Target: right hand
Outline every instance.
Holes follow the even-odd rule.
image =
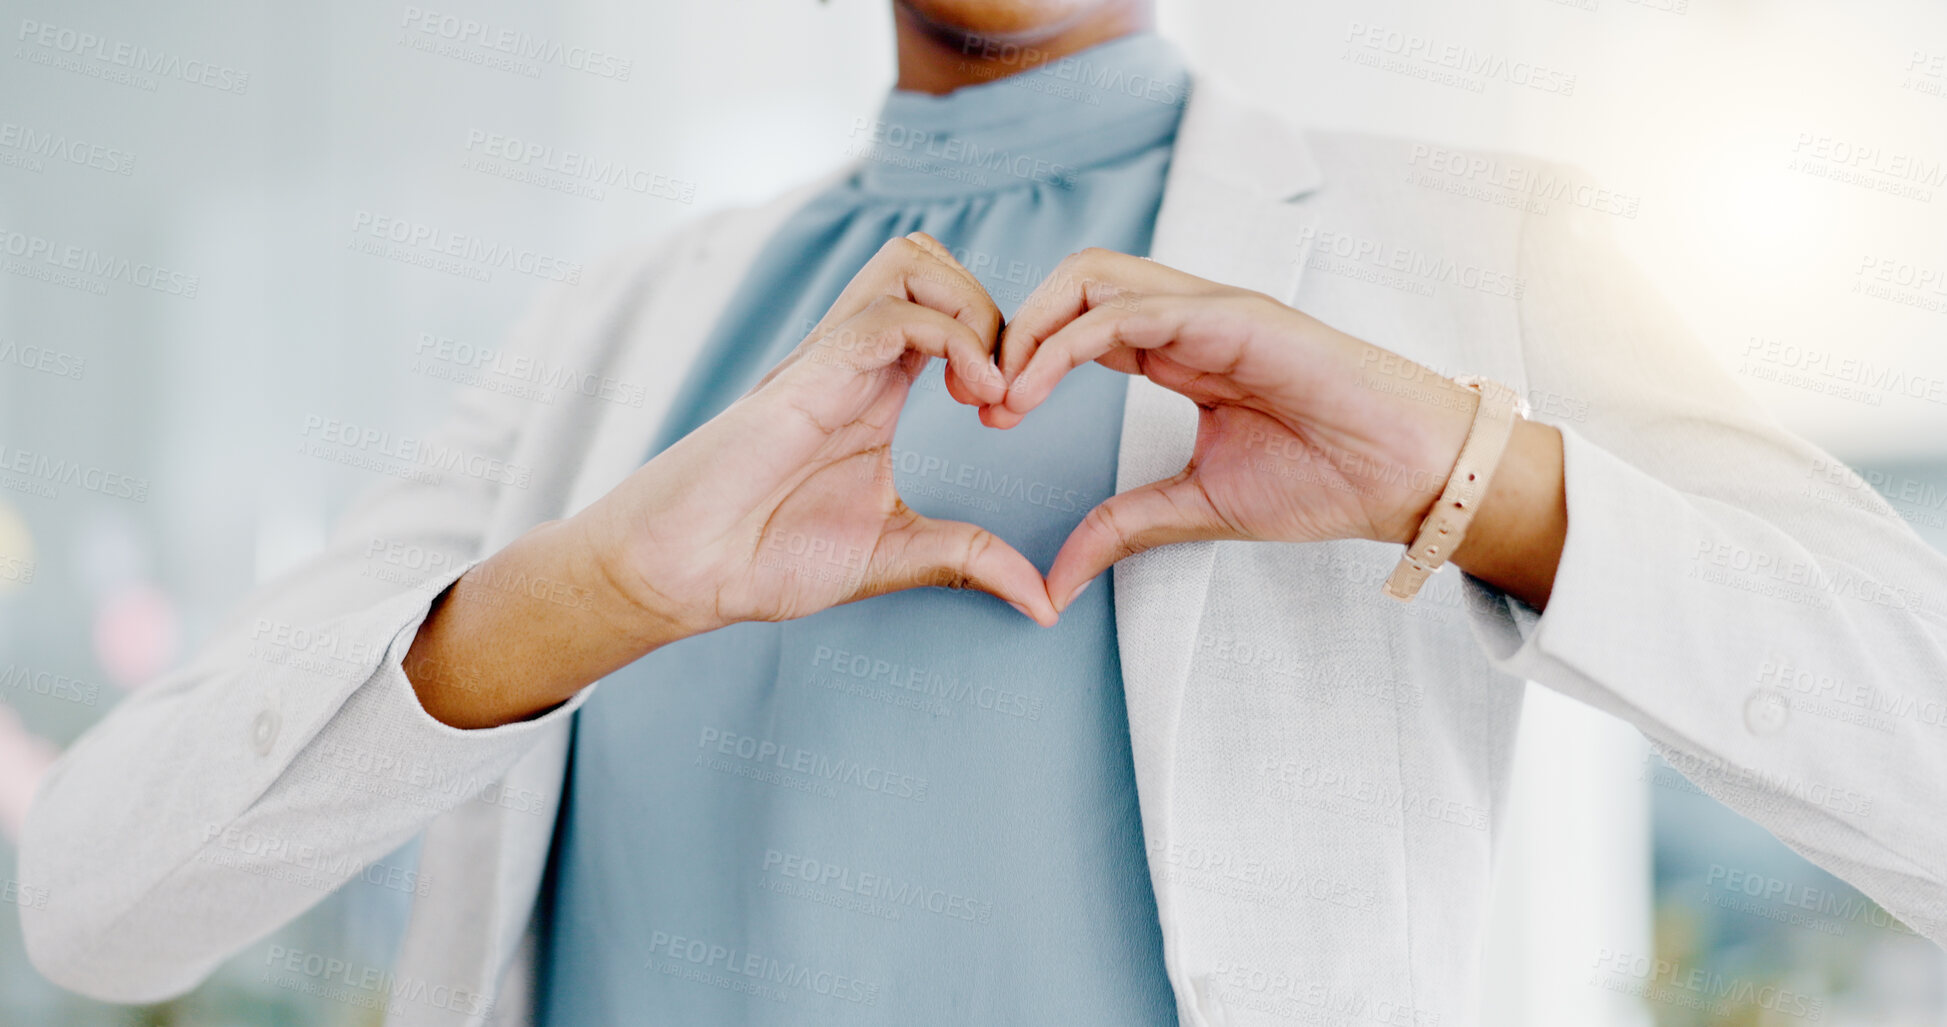
[[[575,518],[605,575],[642,612],[692,635],[738,622],[792,620],[850,601],[915,587],[975,588],[992,593],[1045,627],[1057,619],[1039,570],[1007,543],[971,523],[927,519],[904,505],[894,486],[890,444],[911,384],[934,356],[947,359],[946,388],[953,399],[976,409],[999,403],[1007,393],[993,356],[1002,318],[986,290],[936,241],[918,232],[888,242],[857,275],[806,339],[741,399],[654,458]],[[967,431],[982,430],[970,410]]]

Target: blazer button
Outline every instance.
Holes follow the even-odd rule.
[[[260,712],[254,719],[251,725],[251,739],[254,747],[259,755],[268,755],[276,739],[280,725],[280,719],[277,713],[268,709]]]

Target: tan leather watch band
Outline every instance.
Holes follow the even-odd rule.
[[[1442,493],[1385,584],[1384,593],[1402,601],[1411,601],[1431,575],[1438,571],[1460,545],[1481,499],[1485,496],[1494,471],[1506,449],[1516,419],[1525,415],[1525,406],[1518,393],[1501,383],[1475,376],[1461,376],[1456,382],[1477,392],[1480,397],[1473,420]]]

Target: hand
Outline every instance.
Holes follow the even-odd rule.
[[[807,339],[738,402],[661,453],[576,518],[611,580],[636,606],[693,634],[742,621],[773,621],[806,616],[832,606],[902,589],[927,586],[972,587],[991,593],[1045,626],[1057,618],[1037,569],[1008,544],[976,525],[924,518],[903,504],[894,487],[889,446],[911,383],[934,356],[947,358],[946,388],[956,402],[989,407],[1006,395],[992,352],[1002,317],[983,287],[936,240],[916,234],[889,242],[855,277]]]
[[[1121,558],[1164,544],[1196,540],[1320,541],[1349,538],[1409,543],[1445,485],[1479,402],[1473,392],[1410,361],[1334,329],[1263,294],[1213,283],[1148,260],[1102,250],[1086,250],[1067,259],[1025,302],[1002,333],[1000,367],[1009,384],[1003,403],[982,410],[985,424],[1010,428],[1046,399],[1069,371],[1091,361],[1150,379],[1198,403],[1199,431],[1189,464],[1178,475],[1110,497],[1087,515],[1061,549],[1046,579],[1058,611],[1092,578]]]

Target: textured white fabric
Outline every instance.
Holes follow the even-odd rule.
[[[1898,695],[1938,712],[1947,699],[1947,566],[1855,478],[1813,497],[1834,461],[1765,417],[1699,348],[1608,242],[1604,214],[1565,197],[1527,206],[1444,189],[1410,142],[1301,132],[1200,80],[1184,120],[1152,252],[1157,261],[1274,295],[1337,327],[1448,374],[1484,374],[1521,389],[1564,434],[1570,531],[1549,609],[1537,614],[1449,567],[1405,607],[1379,593],[1399,548],[1374,544],[1195,544],[1161,548],[1116,566],[1115,598],[1138,787],[1171,978],[1185,1024],[1231,1027],[1352,1015],[1384,1023],[1471,1023],[1493,844],[1526,677],[1629,719],[1707,789],[1940,941],[1947,829],[1937,812],[1947,761],[1936,717],[1898,715],[1891,733],[1803,711],[1752,717],[1766,671],[1784,665]],[[453,731],[420,711],[398,663],[432,598],[467,566],[535,524],[582,508],[632,469],[707,327],[770,230],[822,182],[763,208],[715,216],[654,251],[626,254],[544,306],[516,336],[530,352],[648,388],[640,408],[585,398],[548,406],[478,392],[466,396],[442,440],[533,469],[525,489],[467,480],[389,484],[351,514],[327,554],[263,592],[185,668],[126,700],[60,759],[28,817],[19,873],[49,901],[21,911],[30,956],[56,983],[109,1000],[157,1000],[189,989],[221,961],[321,899],[325,890],[277,876],[299,846],[342,879],[423,831],[419,894],[396,974],[424,986],[392,1018],[406,1024],[520,1023],[526,1009],[490,998],[520,963],[560,791],[569,707],[488,732]],[[1196,420],[1188,400],[1132,379],[1117,473],[1121,489],[1174,473],[1189,453]],[[442,565],[405,584],[388,577],[373,540],[440,553]],[[296,628],[333,637],[329,661],[299,660]],[[279,855],[240,856],[239,832],[287,844]]]

